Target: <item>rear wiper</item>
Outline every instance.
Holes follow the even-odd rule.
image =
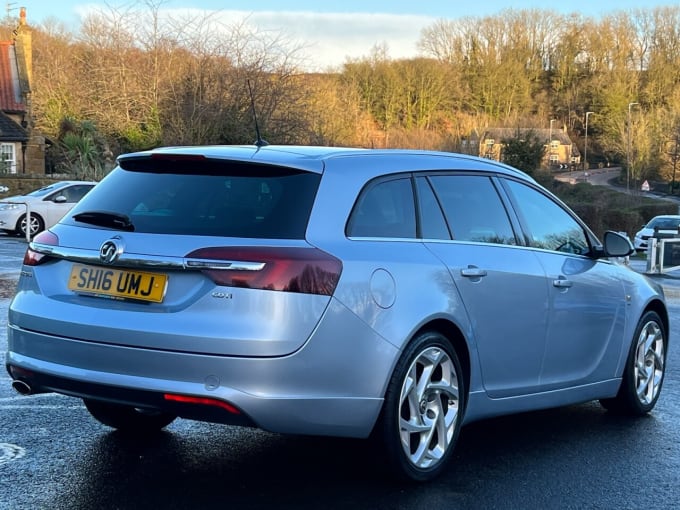
[[[104,211],[89,211],[75,214],[73,220],[99,226],[108,227],[131,232],[135,230],[134,226],[128,216],[120,213]]]

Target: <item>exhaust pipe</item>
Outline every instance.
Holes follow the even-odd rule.
[[[30,395],[34,392],[33,391],[29,384],[21,380],[15,379],[17,380],[13,380],[11,384],[12,388],[20,394],[25,396]]]

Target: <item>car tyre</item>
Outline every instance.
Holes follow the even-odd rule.
[[[44,221],[39,215],[35,214],[30,214],[30,230],[29,234],[31,238],[33,237],[44,229]],[[17,223],[17,227],[16,231],[22,236],[26,237],[27,223],[27,218],[25,213],[19,219]]]
[[[659,315],[653,311],[648,311],[641,318],[635,331],[634,338],[627,359],[620,388],[617,394],[614,398],[599,400],[606,409],[623,414],[639,416],[649,413],[654,407],[660,395],[665,373],[667,345],[667,340],[665,327]]]
[[[388,458],[391,471],[401,480],[426,481],[438,476],[445,467],[458,439],[465,406],[465,386],[460,363],[456,352],[447,338],[436,332],[424,332],[414,339],[405,350],[395,368],[387,389],[382,414],[376,430],[378,438]]]
[[[94,418],[101,423],[108,426],[127,433],[131,433],[146,434],[158,431],[165,427],[175,420],[176,416],[171,414],[153,410],[136,408],[135,407],[88,399],[84,399],[84,403],[87,409]]]

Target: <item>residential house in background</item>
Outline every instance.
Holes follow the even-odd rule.
[[[19,26],[14,30],[12,41],[0,41],[0,173],[23,174],[45,174],[45,161],[46,139],[35,130],[31,104],[32,60],[32,44],[30,28],[26,24],[26,9],[22,7],[20,11]]]
[[[515,138],[519,132],[520,136],[531,132],[543,142],[546,148],[544,158],[543,167],[555,169],[564,169],[579,165],[581,159],[580,152],[564,129],[498,128],[489,128],[480,139],[479,156],[498,161],[503,161],[503,154],[504,140]]]

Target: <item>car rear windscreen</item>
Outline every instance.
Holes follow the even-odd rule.
[[[203,167],[186,162],[181,170],[175,166],[168,172],[163,172],[159,161],[159,167],[146,166],[132,171],[116,168],[73,210],[68,221],[73,223],[73,216],[79,213],[98,211],[127,216],[135,232],[252,238],[303,239],[321,175],[283,167],[221,163]]]

